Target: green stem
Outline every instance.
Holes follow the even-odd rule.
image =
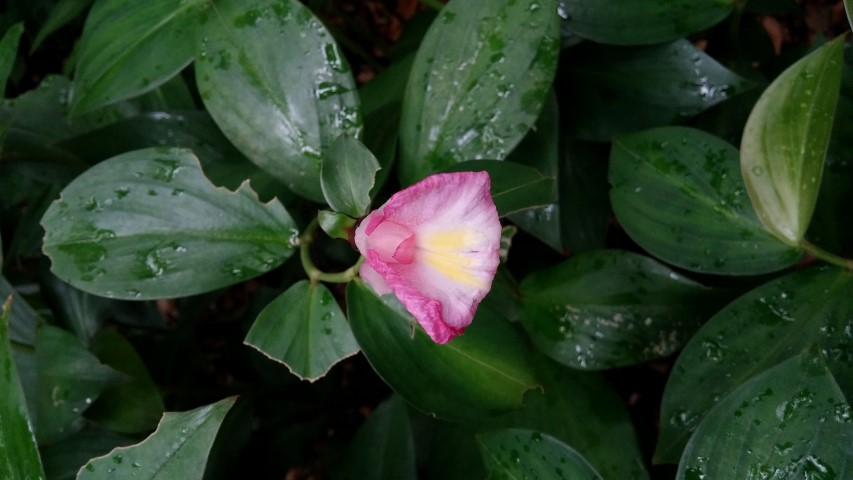
[[[442,3],[437,0],[419,0],[420,2],[421,3],[427,6],[436,10],[437,11],[441,11],[444,6]]]
[[[836,266],[843,268],[849,271],[853,271],[853,259],[844,258],[827,251],[817,246],[806,240],[802,240],[800,244],[801,248],[814,257]]]
[[[310,256],[310,247],[314,239],[314,233],[317,229],[318,223],[315,218],[309,225],[299,240],[300,258],[302,265],[312,284],[315,284],[320,281],[330,283],[347,283],[354,279],[358,274],[360,266],[364,260],[364,257],[360,257],[354,265],[347,269],[341,272],[331,273],[324,272],[315,266]]]
[[[17,351],[31,353],[35,353],[35,346],[19,342],[10,339],[9,341],[12,349]]]

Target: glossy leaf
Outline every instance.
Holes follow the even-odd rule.
[[[726,142],[698,130],[682,127],[663,127],[616,138],[611,154],[610,179],[613,186],[610,195],[615,215],[628,234],[646,250],[665,261],[686,269],[706,273],[741,275],[764,273],[782,269],[797,261],[801,253],[777,240],[762,227],[747,199],[746,191],[739,173],[737,150]]]
[[[314,381],[324,376],[336,363],[358,352],[358,346],[344,315],[331,293],[323,284],[312,284],[306,280],[301,280],[275,299],[260,313],[246,336],[245,343],[261,352],[269,358],[283,364],[299,378]]]
[[[205,17],[202,34],[204,38],[198,54],[196,77],[201,96],[210,113],[225,134],[248,158],[280,180],[291,190],[318,203],[324,201],[320,181],[321,161],[334,141],[342,135],[359,138],[362,121],[356,89],[349,65],[332,37],[323,25],[308,9],[296,0],[229,0],[216,3],[216,12]]]
[[[657,462],[675,463],[692,432],[718,401],[747,381],[815,343],[819,343],[828,364],[843,392],[849,396],[853,394],[853,319],[850,315],[850,300],[853,296],[853,274],[836,268],[822,267],[800,271],[766,284],[737,299],[714,316],[691,340],[678,358],[665,390],[661,410],[660,435],[655,456]]]
[[[546,177],[558,178],[561,171],[559,155],[559,111],[556,95],[552,92],[546,101],[534,126],[508,158],[509,161],[532,167]],[[547,205],[518,212],[510,215],[509,219],[520,228],[558,252],[563,252],[559,208],[559,187],[553,191],[551,200]]]
[[[435,344],[392,296],[379,297],[359,280],[348,284],[347,293],[348,316],[356,339],[369,362],[383,380],[403,398],[418,409],[437,417],[458,420],[483,418],[520,407],[524,392],[536,386],[527,348],[513,329],[501,319],[489,315],[480,310],[471,325],[462,336],[445,345]]]
[[[580,45],[569,50],[566,84],[564,90],[567,96],[566,111],[572,112],[569,122],[570,130],[579,139],[609,142],[614,135],[684,121],[751,87],[751,83],[738,76],[685,39],[659,45],[629,48],[590,44]]]
[[[6,84],[10,73],[16,59],[19,41],[24,29],[23,23],[16,23],[7,30],[0,41],[0,95],[4,96]]]
[[[764,226],[779,239],[790,245],[798,245],[807,230],[816,202],[840,86],[843,63],[843,35],[802,59],[787,69],[773,81],[756,103],[745,127],[741,145],[741,169],[750,199]]]
[[[734,0],[696,0],[688,3],[674,2],[666,0],[629,0],[603,1],[565,0],[563,5],[565,10],[564,16],[567,29],[579,36],[599,43],[629,45],[641,45],[658,43],[683,37],[706,29],[718,23],[728,16],[735,4]]]
[[[559,265],[532,273],[521,282],[522,301],[525,311],[523,323],[534,342],[545,354],[563,364],[579,369],[602,369],[635,364],[668,355],[680,348],[712,313],[720,300],[716,293],[682,276],[651,259],[634,253],[614,250],[599,250],[576,255]]]
[[[95,0],[59,0],[50,10],[48,17],[44,21],[34,39],[30,51],[32,52],[38,49],[41,45],[45,38],[72,21]]]
[[[534,430],[518,429],[502,429],[478,435],[479,447],[491,479],[542,478],[574,480],[582,478],[591,480],[603,479],[588,462],[578,452],[554,437]]]
[[[573,447],[599,472],[606,478],[629,480],[648,480],[649,476],[644,467],[644,461],[634,434],[632,425],[622,401],[603,377],[597,373],[570,370],[538,354],[533,358],[537,376],[543,387],[526,393],[523,408],[488,420],[463,424],[445,424],[433,439],[429,463],[429,479],[470,479],[487,477],[484,467],[478,456],[478,449],[475,435],[505,428],[521,428],[535,430],[549,435]]]
[[[844,56],[845,62],[840,93],[837,104],[833,128],[825,159],[824,169],[815,210],[806,235],[812,242],[831,252],[844,252],[853,248],[853,223],[838,220],[844,218],[853,202],[853,189],[848,187],[853,184],[853,163],[849,158],[849,152],[853,151],[853,44],[845,44]]]
[[[113,433],[107,430],[90,429],[81,431],[70,437],[61,441],[42,448],[42,460],[46,474],[50,480],[74,480],[80,468],[92,458],[103,455],[117,447],[129,445],[135,442],[133,438]]]
[[[408,417],[406,403],[398,396],[394,395],[376,408],[359,429],[352,441],[346,454],[344,461],[342,478],[346,480],[413,480],[417,479],[415,459],[416,453],[412,430]]]
[[[432,24],[417,53],[406,90],[400,127],[401,156],[400,173],[403,183],[409,184],[460,161],[480,159],[503,160],[522,138],[536,119],[551,87],[559,51],[559,28],[555,0],[494,1],[486,8],[467,0],[450,0]]]
[[[247,179],[251,182],[251,186],[264,199],[276,196],[285,203],[289,194],[279,182],[250,162],[227,140],[206,112],[198,111],[179,110],[175,111],[157,111],[133,116],[58,143],[57,147],[64,149],[90,164],[133,150],[158,146],[184,148],[190,148],[199,159],[205,175],[216,185],[236,189]]]
[[[491,195],[501,217],[530,208],[542,207],[549,204],[554,195],[555,185],[554,178],[543,175],[533,168],[510,162],[487,160],[475,160],[458,163],[444,170],[446,172],[475,171],[483,171],[488,172],[491,180]]]
[[[222,422],[235,402],[235,396],[186,412],[164,414],[155,432],[141,442],[133,446],[116,448],[107,454],[90,460],[78,473],[77,480],[92,480],[122,478],[136,478],[143,480],[183,479],[187,480],[202,479],[210,450]]]
[[[82,414],[102,392],[108,388],[127,381],[126,376],[100,362],[97,358],[82,347],[73,335],[61,329],[48,325],[41,325],[38,330],[35,351],[37,364],[38,396],[36,403],[36,435],[40,443],[51,443],[66,437],[83,427]]]
[[[41,480],[45,478],[28,413],[27,406],[17,370],[13,360],[9,335],[9,318],[13,307],[12,296],[6,297],[0,313],[0,371],[0,392],[3,392],[3,400],[0,404],[0,443],[3,447],[3,451],[0,455],[0,478],[28,480]]]
[[[170,79],[190,63],[193,57],[197,22],[196,18],[202,10],[208,7],[208,0],[191,0],[183,2],[175,2],[171,0],[154,0],[143,2],[131,0],[97,0],[88,15],[79,47],[79,55],[71,97],[71,109],[73,116],[88,112],[98,107],[136,96],[151,90]]]
[[[326,201],[334,211],[346,214],[354,218],[359,218],[365,215],[368,211],[371,201],[369,194],[373,187],[376,174],[380,167],[379,163],[370,151],[359,141],[350,137],[342,136],[334,142],[324,157],[321,172],[321,187]]]
[[[76,287],[94,294],[127,299],[142,299],[184,296],[211,290],[252,278],[281,264],[293,252],[289,239],[298,233],[289,215],[276,199],[264,205],[246,183],[235,192],[215,187],[202,175],[198,161],[188,150],[159,148],[130,152],[107,160],[90,169],[65,188],[60,199],[51,205],[42,220],[45,230],[44,251],[51,259],[53,272]]]
[[[795,478],[828,480],[848,478],[853,460],[853,418],[850,407],[816,348],[812,348],[802,354],[785,361],[748,381],[723,399],[710,411],[689,442],[679,463],[678,480],[708,478]]]
[[[129,381],[105,391],[86,411],[86,417],[101,426],[115,432],[128,433],[145,433],[154,429],[165,409],[157,386],[151,377],[145,364],[130,342],[114,330],[108,329],[100,332],[93,340],[92,351],[104,363],[129,376]]]

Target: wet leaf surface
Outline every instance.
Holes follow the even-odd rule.
[[[403,184],[409,184],[460,161],[482,159],[503,160],[534,123],[551,87],[559,53],[558,18],[555,14],[556,0],[494,1],[488,9],[468,0],[453,0],[446,5],[432,24],[417,53],[405,93],[400,131],[400,174]]]
[[[264,204],[246,183],[235,192],[213,186],[202,174],[198,160],[188,150],[161,148],[154,148],[130,152],[100,163],[73,181],[47,211],[41,222],[46,231],[44,250],[52,260],[54,273],[77,288],[98,295],[132,300],[184,296],[211,290],[252,278],[281,264],[293,251],[290,241],[298,233],[289,215],[277,200]]]
[[[839,480],[849,477],[853,455],[853,418],[850,407],[823,360],[817,346],[787,360],[746,382],[720,401],[702,422],[688,444],[681,459],[677,479],[684,480],[707,478],[798,478],[820,480]]]
[[[305,280],[301,280],[275,299],[261,311],[246,336],[245,343],[258,350],[269,358],[283,364],[298,377],[313,381],[322,377],[338,362],[357,353],[359,348],[346,318],[328,288],[322,284],[311,284]]]
[[[843,38],[839,38],[808,55],[784,71],[764,92],[754,107],[745,127],[741,145],[741,170],[750,199],[763,225],[782,241],[795,246],[800,243],[809,225],[817,199],[824,163],[838,98],[843,64]]]
[[[293,192],[317,202],[324,201],[320,181],[321,161],[327,150],[340,135],[357,138],[361,135],[362,118],[355,84],[347,61],[329,32],[307,7],[295,0],[230,0],[217,3],[215,9],[205,18],[196,66],[196,78],[202,100],[212,116],[227,137],[252,161],[281,181]]]
[[[801,255],[799,251],[777,240],[763,228],[750,205],[739,170],[737,150],[729,144],[709,134],[685,127],[663,127],[616,138],[611,154],[610,179],[613,186],[610,195],[615,215],[628,234],[647,251],[667,262],[696,272],[736,275],[757,274],[779,270],[796,262]]]
[[[537,386],[529,358],[530,352],[514,328],[500,318],[480,309],[473,322],[462,335],[445,345],[435,345],[396,299],[389,296],[379,297],[361,281],[353,281],[347,287],[348,315],[354,335],[366,357],[381,378],[405,400],[420,410],[437,417],[459,421],[489,417],[520,407],[524,392]]]
[[[763,285],[737,299],[718,313],[693,337],[677,360],[665,390],[661,410],[660,436],[655,457],[657,462],[676,463],[691,433],[714,406],[742,384],[798,353],[812,344],[820,344],[824,362],[834,374],[837,384],[846,395],[853,395],[853,319],[850,315],[853,296],[853,274],[836,268],[822,267],[799,271]]]
[[[521,288],[524,311],[523,324],[536,346],[547,355],[563,364],[579,369],[602,369],[635,364],[668,355],[681,347],[708,317],[712,315],[721,299],[718,293],[686,278],[649,258],[629,252],[613,250],[597,250],[576,255],[556,266],[535,272],[522,281]]]

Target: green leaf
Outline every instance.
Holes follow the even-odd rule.
[[[281,184],[249,161],[226,139],[206,112],[181,110],[145,113],[112,123],[106,126],[60,142],[56,145],[90,164],[133,150],[157,146],[191,148],[200,161],[205,174],[215,185],[235,189],[247,179],[263,199],[275,196],[285,202],[289,194]]]
[[[43,157],[49,159],[55,164],[72,163],[69,154],[54,146],[58,142],[119,120],[125,117],[125,105],[116,105],[76,118],[71,123],[68,119],[67,91],[72,87],[70,81],[64,77],[52,75],[46,77],[37,88],[10,100],[4,100],[0,105],[0,124],[10,124],[4,144],[4,152],[15,153],[14,159],[24,156],[32,157],[50,165]],[[49,170],[57,168],[51,164],[51,169],[45,168],[46,173],[56,176]],[[81,166],[78,161],[74,166],[79,170]]]
[[[572,112],[570,127],[576,137],[584,140],[609,141],[614,135],[656,126],[662,126],[684,121],[751,87],[753,85],[727,69],[688,41],[683,39],[655,46],[625,48],[588,43],[570,49],[567,64],[566,110]]]
[[[36,403],[36,435],[40,443],[51,443],[66,437],[83,427],[82,414],[103,391],[112,386],[127,381],[127,377],[115,370],[102,364],[96,357],[83,348],[73,335],[61,329],[48,325],[42,325],[38,328],[35,350],[37,364],[38,396]]]
[[[11,296],[13,300],[14,307],[8,315],[8,335],[10,340],[19,344],[31,346],[35,345],[37,326],[44,321],[40,316],[18,293],[10,283],[4,277],[0,276],[0,298],[5,300]]]
[[[483,171],[488,172],[491,179],[491,195],[496,205],[498,213],[502,217],[527,209],[544,206],[550,203],[555,193],[555,183],[553,177],[546,177],[533,168],[510,162],[490,160],[474,160],[458,163],[443,170],[444,172]]]
[[[5,89],[7,81],[17,55],[18,46],[20,38],[24,30],[24,24],[19,22],[11,26],[5,33],[0,41],[0,96],[4,96]]]
[[[410,54],[393,63],[358,89],[362,107],[365,117],[378,112],[388,105],[402,102],[407,83],[415,58],[415,54]]]
[[[93,340],[92,351],[104,363],[129,376],[130,381],[107,390],[86,410],[86,417],[99,425],[112,431],[131,434],[147,432],[154,429],[165,409],[157,387],[151,377],[145,364],[131,343],[114,330],[108,329],[100,332]]]
[[[415,447],[412,431],[407,412],[406,404],[398,395],[394,395],[375,409],[359,429],[352,441],[346,454],[344,461],[342,478],[346,480],[416,480]]]
[[[853,202],[853,191],[850,187],[853,183],[853,162],[849,162],[849,152],[853,151],[853,44],[846,44],[844,54],[845,64],[842,76],[841,92],[838,99],[833,128],[825,159],[825,165],[814,213],[806,237],[823,249],[834,252],[850,251],[853,246],[853,223],[838,220],[844,218]]]
[[[442,10],[429,29],[418,51],[405,93],[400,128],[401,154],[400,177],[406,185],[460,161],[480,159],[503,160],[522,138],[536,119],[551,87],[559,53],[559,22],[556,13],[556,0],[494,0],[487,8],[467,0],[451,0]]]
[[[106,455],[92,459],[78,472],[77,480],[90,480],[124,478],[133,478],[143,480],[157,480],[176,479],[189,480],[202,479],[210,450],[222,422],[235,402],[235,396],[209,405],[185,412],[164,414],[155,432],[141,442],[133,446],[116,448]]]
[[[602,369],[634,364],[666,356],[679,349],[712,313],[721,300],[715,292],[678,274],[649,258],[629,252],[613,250],[600,250],[579,254],[556,266],[530,274],[521,283],[522,300],[525,310],[523,325],[541,351],[561,363],[579,369]]]
[[[654,461],[661,463],[676,463],[691,433],[711,408],[722,398],[750,379],[817,342],[821,344],[825,358],[845,394],[853,396],[853,341],[848,333],[853,331],[853,319],[850,315],[850,300],[853,296],[853,274],[836,268],[823,267],[803,270],[770,282],[740,297],[718,313],[692,338],[678,358],[665,388],[661,410],[660,434]]]
[[[853,28],[853,0],[844,0],[844,7],[848,21],[849,25]]]
[[[93,0],[60,0],[54,4],[50,10],[47,18],[41,26],[30,48],[31,53],[38,49],[46,38],[53,33],[73,20],[85,10],[89,5],[93,3]]]
[[[577,451],[554,437],[534,430],[520,429],[502,429],[478,435],[479,447],[491,479],[545,478],[570,480],[583,478],[593,480],[602,478],[588,462]]]
[[[612,0],[607,2],[579,0],[564,0],[562,14],[567,29],[579,36],[600,43],[626,45],[640,45],[660,43],[689,35],[709,28],[726,18],[733,9],[735,0],[696,0],[686,3],[663,0]]]
[[[299,378],[314,381],[324,376],[336,363],[358,352],[358,346],[344,315],[331,293],[323,284],[313,284],[306,280],[301,280],[295,284],[265,307],[254,322],[245,339],[246,344],[258,350],[272,360],[282,363]]]
[[[795,246],[801,242],[810,222],[817,198],[823,167],[839,93],[843,63],[843,35],[802,59],[784,71],[764,92],[754,107],[745,127],[741,145],[741,169],[750,199],[764,226],[775,236],[787,244]]]
[[[540,431],[572,446],[598,471],[606,478],[629,480],[648,480],[649,476],[645,470],[643,457],[636,441],[633,426],[622,401],[603,376],[597,373],[572,370],[557,364],[544,356],[538,355],[533,358],[537,377],[542,383],[542,388],[527,392],[523,408],[489,420],[462,424],[445,424],[438,432],[433,442],[429,459],[430,478],[445,479],[464,479],[485,478],[486,472],[478,457],[476,434],[503,428],[522,428]]]
[[[561,170],[559,154],[559,111],[556,94],[552,91],[545,103],[535,124],[520,143],[507,158],[507,160],[534,168],[544,176],[558,178]],[[563,252],[559,208],[559,189],[555,189],[550,202],[545,206],[526,210],[510,215],[509,219],[519,227],[558,252]]]
[[[464,334],[445,345],[435,344],[405,311],[396,299],[390,296],[379,297],[359,280],[349,283],[347,290],[348,315],[355,337],[369,362],[383,380],[403,398],[418,409],[437,417],[458,420],[466,420],[486,417],[520,407],[524,392],[536,386],[527,347],[509,324],[481,309]]]
[[[381,166],[371,152],[359,140],[345,136],[341,136],[335,141],[324,156],[321,171],[321,187],[326,201],[334,211],[346,214],[354,218],[360,218],[366,214],[370,205],[371,199],[369,194],[374,185],[375,177]]]
[[[699,426],[682,455],[677,478],[681,480],[727,478],[796,478],[825,480],[848,478],[853,457],[853,419],[850,407],[824,362],[818,348],[814,347],[764,372],[738,388],[719,402]]]
[[[3,445],[3,451],[0,455],[0,478],[28,480],[41,480],[45,478],[32,428],[27,410],[27,406],[16,367],[13,360],[9,335],[9,318],[13,307],[12,296],[5,299],[0,315],[0,368],[3,373],[0,377],[0,392],[3,392],[3,400],[0,404],[0,445]]]
[[[354,219],[344,214],[325,210],[318,211],[318,223],[323,231],[332,238],[342,239],[349,241],[350,236],[353,232],[357,221]]]
[[[291,190],[313,201],[324,202],[320,181],[321,162],[333,142],[342,135],[359,138],[362,122],[356,87],[346,60],[326,28],[308,9],[296,0],[227,0],[217,3],[215,11],[204,19],[203,38],[196,66],[196,77],[201,97],[216,122],[225,134],[248,158],[280,180]]]
[[[738,152],[731,145],[707,133],[684,127],[663,127],[616,138],[611,153],[610,180],[613,186],[610,195],[615,215],[631,238],[655,256],[680,267],[699,272],[738,275],[765,273],[782,269],[797,261],[802,252],[778,241],[762,227],[749,203],[738,169]]]
[[[198,159],[185,149],[153,148],[126,153],[103,162],[87,171],[64,189],[60,198],[51,205],[42,220],[45,230],[44,251],[51,258],[53,273],[81,290],[104,296],[127,299],[173,298],[213,290],[257,276],[281,264],[293,251],[289,240],[298,233],[288,213],[276,199],[264,205],[246,183],[235,192],[215,187],[202,175]]]
[[[129,445],[135,442],[133,438],[117,434],[104,430],[89,429],[81,431],[66,439],[42,448],[42,459],[47,477],[51,480],[74,480],[80,468],[92,458],[104,455],[116,447]]]
[[[561,238],[565,251],[580,252],[604,248],[606,241],[612,212],[608,196],[607,178],[609,146],[567,139],[565,135],[560,150],[561,165],[558,183],[559,187],[559,219],[561,230]]]
[[[89,13],[79,47],[79,58],[75,72],[75,79],[71,95],[71,113],[76,116],[90,111],[98,107],[136,96],[152,90],[178,73],[191,62],[195,51],[196,26],[199,13],[208,7],[209,0],[189,0],[181,3],[170,0],[154,0],[143,2],[131,0],[97,0]]]
[[[81,344],[88,348],[92,339],[101,329],[106,319],[111,316],[112,301],[107,299],[89,294],[73,287],[54,276],[48,274],[44,284],[46,297],[54,306],[54,314],[63,321],[67,328],[73,332]]]

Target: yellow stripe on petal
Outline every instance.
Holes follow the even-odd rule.
[[[417,239],[418,261],[440,273],[456,283],[475,288],[482,288],[487,287],[482,279],[473,274],[469,270],[474,261],[464,254],[471,251],[470,242],[477,237],[476,233],[469,230],[459,229],[431,233],[419,235]]]

